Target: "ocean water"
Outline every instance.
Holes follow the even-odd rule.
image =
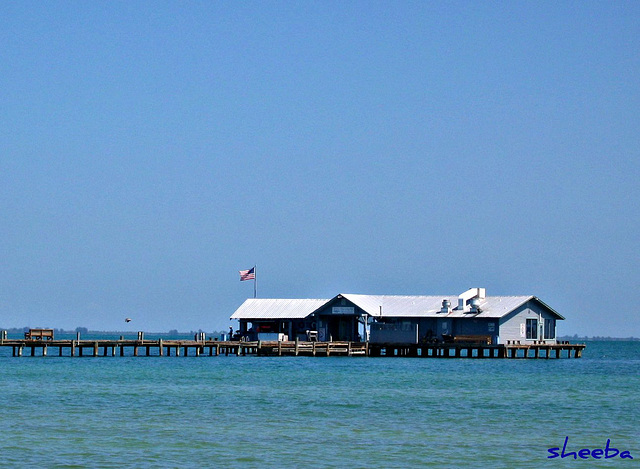
[[[39,357],[11,357],[11,348],[0,351],[0,391],[2,434],[0,441],[0,460],[5,467],[45,466],[50,467],[320,467],[350,468],[471,467],[546,467],[585,465],[590,467],[637,466],[640,459],[640,342],[589,342],[582,359],[531,360],[332,357]],[[548,459],[548,448],[561,447],[568,436],[567,451],[604,448],[607,441],[620,451],[629,451],[634,460],[620,459],[577,461],[571,457]]]

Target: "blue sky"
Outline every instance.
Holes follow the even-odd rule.
[[[252,282],[239,282],[238,270],[258,266],[258,297],[328,298],[340,293],[456,295],[470,287],[486,287],[488,295],[536,295],[566,317],[559,333],[640,337],[638,313],[640,206],[640,3],[634,2],[131,2],[27,1],[0,3],[0,327],[20,326],[146,331],[227,329],[230,315],[253,291]]]

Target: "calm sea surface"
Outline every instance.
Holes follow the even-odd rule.
[[[390,467],[586,467],[637,466],[640,459],[640,342],[589,342],[582,359],[506,360],[334,357],[46,357],[11,357],[11,348],[0,350],[0,386],[1,418],[0,461],[6,467],[46,466],[51,467],[343,467],[355,468]],[[547,448],[560,447],[569,436],[568,450],[604,448],[608,438],[614,448],[629,451],[635,460],[599,460],[547,459]]]

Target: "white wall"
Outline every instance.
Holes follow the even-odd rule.
[[[520,307],[509,315],[500,319],[499,339],[501,344],[506,344],[508,340],[520,341],[521,344],[533,343],[536,341],[544,340],[540,332],[540,327],[541,321],[555,319],[555,315],[553,315],[535,301],[531,300]],[[537,339],[526,339],[526,319],[538,319]],[[553,339],[546,339],[545,343],[556,343],[555,334]],[[554,321],[554,328],[558,321]]]

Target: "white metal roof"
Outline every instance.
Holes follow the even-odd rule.
[[[252,298],[246,300],[233,314],[229,319],[301,319],[308,316],[317,309],[330,300],[324,299],[274,299]]]
[[[397,317],[412,317],[425,316],[425,312],[432,310],[440,310],[443,298],[449,298],[453,304],[457,304],[457,296],[405,296],[383,295],[342,294],[341,294],[341,296],[355,304],[374,317],[380,317],[380,311],[382,308],[382,316]]]
[[[468,306],[463,310],[458,310],[458,295],[422,296],[363,295],[355,294],[340,294],[345,298],[355,304],[374,317],[379,317],[382,310],[382,317],[456,317],[461,318],[465,317],[478,318],[499,318],[505,316],[530,300],[535,299],[561,319],[565,319],[561,315],[534,296],[489,296],[479,300],[480,313],[472,313]],[[449,300],[452,309],[451,313],[441,313],[442,303],[445,299]]]
[[[468,306],[463,310],[458,310],[458,295],[417,296],[369,295],[343,293],[331,299],[248,299],[232,314],[231,319],[301,319],[310,315],[334,299],[340,297],[347,299],[373,317],[383,317],[416,318],[420,317],[483,318],[500,318],[510,313],[528,301],[535,299],[560,319],[565,319],[550,307],[534,296],[489,296],[479,300],[480,313],[473,313]],[[442,303],[445,299],[449,300],[452,309],[450,313],[441,313]]]

